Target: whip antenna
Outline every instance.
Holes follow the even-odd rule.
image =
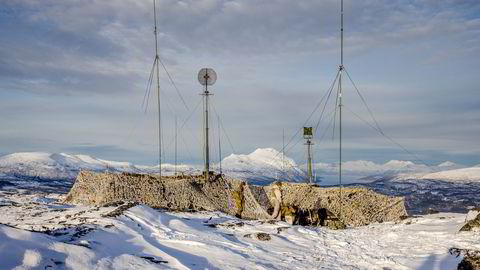
[[[153,0],[154,14],[154,25],[155,47],[155,55],[156,75],[157,92],[158,114],[158,144],[159,158],[158,156],[159,162],[159,176],[161,180],[162,170],[162,155],[161,153],[162,149],[161,128],[161,110],[160,93],[159,72],[159,64],[158,43],[157,23],[156,10],[156,0]]]

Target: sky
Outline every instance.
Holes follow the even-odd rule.
[[[287,153],[299,163],[305,163],[305,145],[300,135],[295,136],[329,88],[337,73],[340,60],[340,0],[241,0],[157,0],[159,55],[177,87],[178,93],[164,70],[160,67],[161,107],[164,162],[172,163],[174,159],[175,118],[178,126],[178,160],[187,163],[202,163],[202,87],[197,80],[198,69],[205,67],[214,68],[219,76],[212,88],[211,107],[212,156],[218,161],[218,132],[219,128],[223,158],[231,153],[246,154],[263,147],[281,149],[285,138]],[[42,0],[0,0],[0,154],[27,151],[59,152],[91,155],[100,158],[146,164],[158,163],[157,96],[154,87],[149,97],[148,107],[142,106],[155,53],[153,29],[153,6],[151,0]],[[342,83],[343,111],[342,116],[343,160],[370,160],[380,163],[395,159],[437,164],[447,160],[466,165],[480,164],[480,2],[476,0],[367,0],[363,1],[345,0],[345,36],[344,65],[388,139],[370,127],[374,123],[353,85],[344,73]],[[338,158],[338,113],[334,114],[336,86],[315,134],[314,162],[335,162]],[[315,127],[322,109],[322,104],[305,125]],[[335,114],[335,131],[331,124]],[[218,128],[218,117],[223,127]]]

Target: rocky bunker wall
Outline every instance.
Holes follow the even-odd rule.
[[[292,224],[326,226],[333,228],[343,228],[349,226],[361,226],[376,222],[397,221],[407,215],[404,204],[404,198],[383,195],[362,187],[322,187],[314,185],[283,182],[276,182],[266,186],[251,185],[244,181],[226,178],[221,175],[211,175],[207,181],[202,175],[171,177],[164,176],[160,179],[155,175],[123,173],[119,174],[82,171],[78,175],[75,183],[66,197],[65,202],[76,204],[100,205],[117,201],[133,201],[151,206],[155,208],[162,208],[174,211],[186,211],[196,210],[219,211],[245,219],[269,219],[282,220]]]

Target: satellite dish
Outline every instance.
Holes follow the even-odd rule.
[[[198,76],[198,80],[200,83],[201,84],[205,86],[209,85],[213,85],[216,81],[217,77],[216,73],[213,69],[209,68],[203,68],[199,71]]]

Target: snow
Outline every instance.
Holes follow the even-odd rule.
[[[470,167],[472,168],[467,168],[452,170],[443,171],[434,173],[427,174],[423,176],[422,175],[422,179],[434,179],[448,181],[457,181],[476,182],[480,181],[480,167]]]
[[[471,221],[469,220],[474,220],[480,213],[480,211],[478,210],[470,210],[467,214],[465,221],[466,222]]]
[[[103,172],[107,171],[114,172],[152,173],[158,172],[158,166],[138,166],[128,162],[110,161],[96,158],[86,155],[71,155],[63,153],[23,152],[25,153],[16,153],[0,157],[0,177],[3,179],[8,178],[12,179],[25,178],[31,178],[47,180],[68,180],[73,181],[80,170],[85,170]],[[177,166],[177,172],[183,172],[190,173],[197,170],[195,166],[183,165],[181,164]],[[173,174],[175,166],[171,164],[162,164],[162,170],[166,175]]]
[[[107,171],[114,172],[157,173],[159,166],[155,166],[135,165],[129,162],[110,161],[96,158],[86,155],[71,155],[63,153],[23,152],[25,153],[16,153],[0,157],[0,174],[3,179],[8,178],[16,179],[14,178],[60,179],[73,181],[80,170],[87,170],[101,172]],[[305,174],[292,159],[285,157],[282,161],[282,154],[271,148],[265,148],[259,149],[248,155],[238,155],[232,154],[223,160],[223,172],[229,176],[247,180],[262,182],[271,182],[282,177],[285,171],[284,180],[303,181],[305,178]],[[176,172],[189,174],[201,172],[201,167],[195,165],[179,164]],[[175,170],[175,165],[171,164],[162,164],[162,172],[166,175],[173,174]]]
[[[0,223],[8,225],[0,225],[0,250],[2,265],[5,269],[63,269],[67,268],[78,269],[320,269],[454,269],[461,259],[449,254],[449,248],[480,249],[479,232],[458,232],[465,220],[465,215],[449,213],[413,217],[397,223],[373,224],[369,226],[336,231],[320,227],[291,226],[284,222],[246,221],[218,212],[205,212],[185,213],[156,210],[144,205],[135,206],[116,217],[105,217],[104,214],[113,211],[116,207],[73,206],[60,203],[64,195],[46,194],[0,193],[0,197],[17,202],[18,206],[0,206]],[[257,240],[257,233],[268,233],[272,239],[266,241]],[[34,202],[45,197],[50,199],[39,205]]]
[[[343,182],[346,183],[370,182],[388,176],[393,176],[402,173],[427,173],[442,170],[436,166],[429,167],[422,164],[416,164],[410,161],[392,160],[382,164],[375,163],[371,161],[361,160],[356,160],[354,161],[346,161],[342,163],[342,168]],[[315,163],[314,169],[317,176],[322,179],[322,184],[328,184],[333,185],[338,184],[338,163]]]
[[[87,170],[101,172],[109,171],[114,172],[157,173],[159,166],[136,165],[129,162],[111,161],[100,159],[86,155],[72,155],[61,153],[23,152],[25,153],[16,153],[0,157],[0,179],[5,180],[15,180],[17,184],[27,178],[41,180],[68,180],[72,182],[80,170]],[[365,160],[355,160],[342,163],[344,183],[364,183],[386,178],[393,178],[397,180],[406,179],[434,179],[448,181],[479,181],[478,167],[468,168],[450,161],[446,161],[434,166],[427,166],[423,164],[417,164],[411,161],[393,160],[380,164]],[[255,184],[267,184],[276,180],[302,182],[306,180],[306,164],[299,165],[292,159],[272,148],[260,148],[249,154],[231,154],[222,161],[223,173],[230,177],[247,180]],[[324,185],[335,185],[338,181],[338,163],[323,163],[314,164],[316,180]],[[179,164],[176,172],[191,174],[201,172],[202,167],[197,165]],[[162,174],[171,176],[175,171],[175,164],[162,164]],[[34,182],[30,181],[22,184],[32,186]]]
[[[262,181],[273,181],[278,179],[294,181],[305,181],[306,177],[305,172],[300,169],[294,160],[285,156],[280,152],[272,148],[260,148],[247,155],[241,155],[231,154],[222,161],[222,165],[227,175],[235,178]]]
[[[456,168],[461,168],[465,166],[449,161],[446,161],[441,163],[440,164],[436,166],[438,167],[442,167],[453,168],[451,169]]]

